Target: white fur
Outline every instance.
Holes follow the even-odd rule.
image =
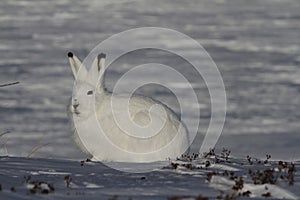
[[[103,81],[103,77],[105,68],[105,58],[102,53],[102,57],[96,57],[90,70],[88,72],[76,56],[69,58],[73,74],[76,79],[75,90],[72,97],[70,108],[76,129],[75,134],[75,139],[84,152],[92,155],[95,160],[102,161],[137,162],[149,162],[163,160],[180,156],[189,148],[189,141],[186,128],[173,111],[168,107],[160,102],[144,96],[136,95],[131,96],[128,104],[128,96],[124,95],[113,95],[105,90]],[[95,87],[92,83],[96,83],[100,76],[99,84]],[[139,133],[139,137],[134,137],[131,133]],[[148,136],[155,130],[157,134]],[[143,130],[145,131],[136,132],[136,130]],[[121,121],[114,121],[121,118]],[[112,108],[112,99],[114,103]]]

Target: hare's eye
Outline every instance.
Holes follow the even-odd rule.
[[[92,95],[93,93],[93,91],[91,90],[87,92],[87,95]]]

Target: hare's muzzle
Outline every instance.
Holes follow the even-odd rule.
[[[77,109],[79,105],[80,104],[74,104],[73,107],[75,109]]]
[[[74,109],[72,109],[75,114],[79,114],[78,110],[77,110],[80,104],[78,103],[77,99],[73,99],[72,102],[72,108]]]

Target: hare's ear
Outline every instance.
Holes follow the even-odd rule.
[[[87,72],[86,68],[82,63],[77,56],[76,56],[71,52],[69,52],[68,55],[70,64],[73,74],[73,76],[75,80],[77,79],[84,80],[87,74]]]
[[[98,81],[98,87],[103,88],[103,78],[105,70],[105,63],[106,55],[103,53],[101,53],[95,58],[92,64],[92,66],[88,74],[88,81],[89,83],[95,85]]]

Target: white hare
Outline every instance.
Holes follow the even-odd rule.
[[[86,152],[92,156],[94,160],[101,161],[134,162],[149,162],[165,160],[169,158],[175,158],[180,156],[188,150],[190,142],[186,128],[173,111],[168,107],[160,102],[148,97],[137,95],[132,95],[129,99],[128,95],[116,95],[109,92],[104,88],[105,54],[100,54],[95,59],[89,71],[73,53],[69,52],[68,55],[73,74],[76,80],[70,107],[70,111],[74,122],[76,140],[80,147]]]

